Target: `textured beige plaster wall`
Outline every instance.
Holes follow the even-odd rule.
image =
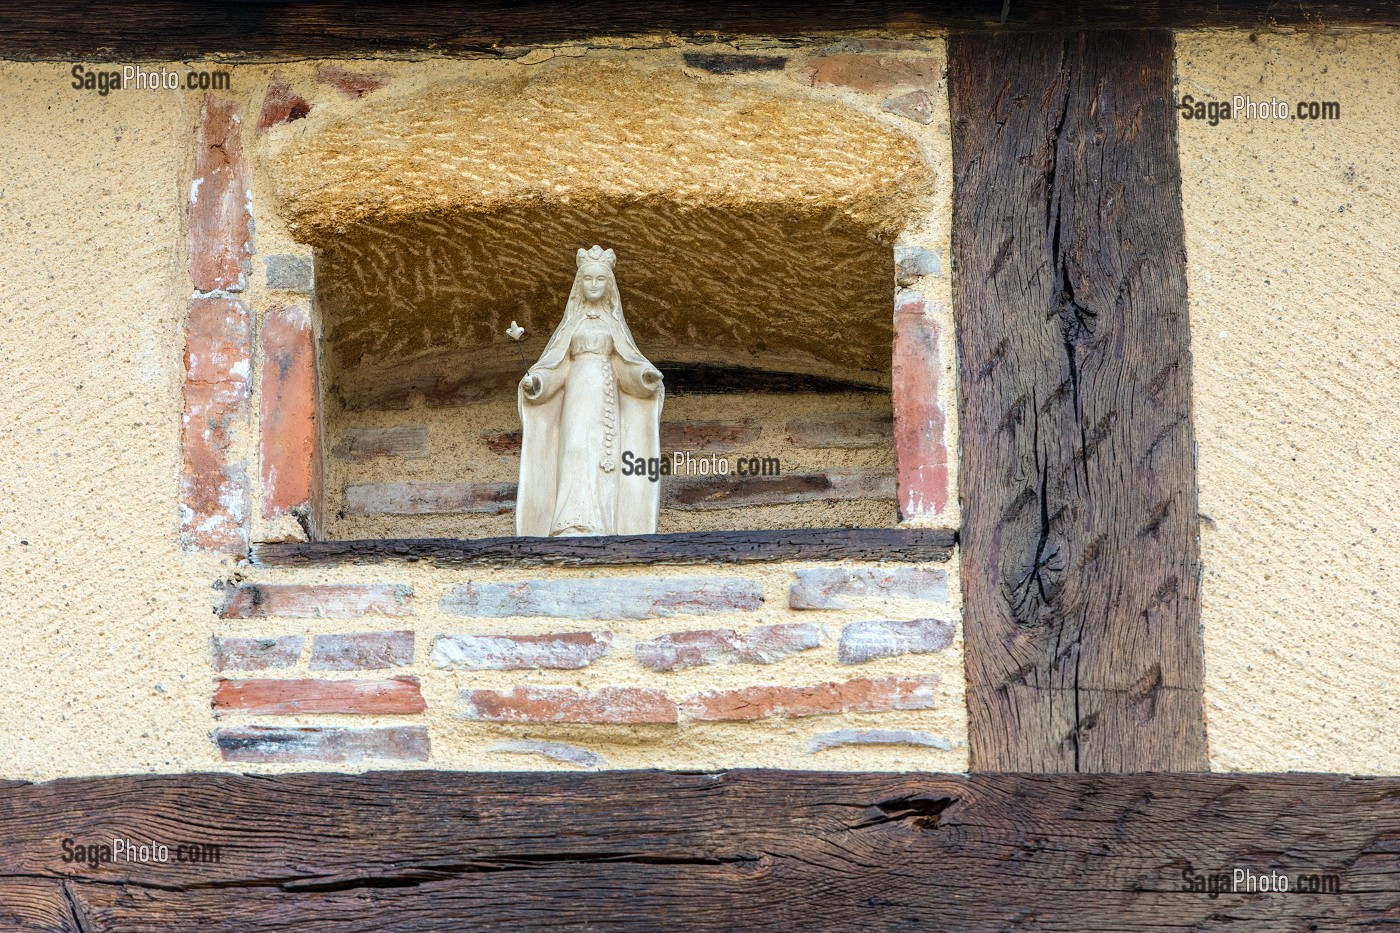
[[[1236,93],[1260,100],[1340,102],[1340,121],[1180,122],[1199,461],[1207,709],[1213,769],[1400,773],[1400,429],[1400,34],[1284,35],[1231,33],[1179,34],[1177,41],[1178,95],[1229,102]]]
[[[197,97],[174,91],[99,94],[72,89],[68,64],[0,65],[0,102],[8,131],[0,135],[0,342],[4,376],[0,382],[0,551],[0,769],[6,777],[199,769],[215,765],[207,740],[208,678],[203,635],[211,623],[211,583],[233,568],[216,557],[179,552],[175,494],[180,455],[182,321],[189,289],[181,231]]]
[[[0,64],[0,100],[10,133],[0,134],[0,315],[5,329],[0,359],[0,548],[0,777],[27,779],[134,772],[328,770],[328,765],[225,765],[212,742],[210,636],[376,631],[410,626],[418,631],[416,664],[393,672],[421,675],[429,712],[415,717],[284,717],[275,724],[426,724],[432,732],[434,768],[516,769],[560,766],[535,757],[490,753],[499,739],[551,732],[460,723],[455,693],[469,678],[426,666],[434,633],[485,630],[436,608],[452,584],[542,575],[512,568],[442,569],[412,564],[301,571],[254,570],[226,558],[179,550],[177,480],[180,470],[182,330],[188,295],[184,218],[200,97],[187,91],[119,92],[105,96],[73,89],[66,64]],[[940,673],[937,709],[745,724],[696,722],[662,738],[634,729],[582,730],[613,767],[797,766],[822,768],[960,770],[966,767],[961,634],[945,652],[847,667],[836,662],[835,633],[860,613],[820,613],[831,634],[820,649],[759,671],[728,667],[689,671],[677,692],[741,683],[803,684],[904,671]],[[412,619],[223,621],[214,613],[222,598],[217,583],[242,581],[400,583],[413,587],[419,611]],[[301,249],[275,211],[259,167],[266,152],[250,134],[273,66],[229,66],[249,130],[243,143],[254,172],[255,252],[247,300],[256,320],[276,305],[307,299],[264,286],[264,256]],[[784,616],[791,566],[675,568],[677,575],[739,574],[763,582],[768,603],[754,614],[612,624],[622,641],[679,629],[770,623]],[[803,755],[806,738],[841,728],[917,729],[947,737],[950,748],[850,747]],[[934,209],[916,238],[946,255],[948,203],[946,96],[938,96],[937,119],[920,147],[940,170]],[[345,68],[380,70],[416,82],[450,78],[461,62],[346,62]],[[313,80],[314,63],[280,65],[317,108],[348,113],[356,104]],[[600,661],[599,675],[614,683],[665,681],[619,656]],[[256,515],[260,506],[252,419],[233,447],[248,466]],[[492,631],[533,632],[598,626],[497,619]],[[254,539],[296,533],[296,522],[257,520]],[[947,279],[940,272],[922,283],[931,301],[947,307]],[[583,683],[575,672],[541,672],[530,682]],[[956,562],[950,565],[951,618],[958,617]],[[263,138],[301,131],[294,123]],[[597,571],[635,576],[644,568]],[[496,674],[502,685],[526,678]]]

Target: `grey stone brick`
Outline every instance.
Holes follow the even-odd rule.
[[[928,618],[904,621],[862,621],[850,623],[843,628],[838,647],[838,658],[843,664],[854,664],[881,658],[906,654],[931,653],[943,650],[952,644],[955,629],[953,623],[940,619]]]
[[[464,616],[485,617],[534,616],[586,619],[637,619],[756,610],[764,601],[761,584],[735,577],[695,578],[618,577],[575,580],[532,580],[510,583],[463,584],[453,588],[440,604],[445,611]]]

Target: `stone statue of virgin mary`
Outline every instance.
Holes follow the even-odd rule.
[[[522,423],[522,443],[516,513],[517,534],[532,536],[569,536],[655,533],[658,519],[659,485],[642,475],[624,476],[620,468],[624,451],[640,458],[659,458],[659,424],[664,395],[662,375],[640,352],[624,319],[614,272],[615,251],[596,246],[577,252],[577,272],[563,317],[541,356],[519,383],[518,402]]]

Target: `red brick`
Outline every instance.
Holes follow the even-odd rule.
[[[224,619],[236,618],[243,619],[276,617],[299,618],[350,618],[373,614],[393,617],[412,616],[414,610],[413,591],[409,586],[390,584],[341,584],[319,585],[284,584],[243,584],[229,592],[221,613]]]
[[[854,53],[838,53],[810,58],[801,72],[803,80],[814,87],[845,86],[871,93],[882,93],[897,88],[924,88],[930,90],[936,88],[942,75],[942,66],[936,59],[923,57],[902,58]]]
[[[304,118],[310,113],[310,104],[294,90],[284,76],[279,72],[273,72],[262,107],[255,133],[258,137],[272,126]]]
[[[314,637],[309,667],[314,670],[373,670],[412,665],[414,658],[415,632],[406,630],[389,632],[334,634],[322,634]]]
[[[334,713],[384,715],[415,714],[426,709],[417,677],[400,677],[386,680],[254,679],[218,680],[213,699],[215,715],[237,714],[256,715],[288,715]]]
[[[352,72],[332,65],[323,65],[317,69],[317,80],[323,83],[329,84],[346,97],[355,98],[382,87],[387,83],[389,76],[382,72]]]
[[[293,667],[298,663],[304,643],[304,636],[292,635],[272,638],[242,637],[215,637],[211,638],[212,662],[215,670],[241,670],[254,671]]]
[[[299,307],[283,307],[266,314],[261,330],[263,352],[260,384],[261,466],[264,517],[270,519],[298,510],[305,516],[313,537],[320,526],[322,465],[320,446],[320,403],[313,329],[307,312]]]
[[[939,394],[942,371],[938,324],[927,316],[922,298],[916,291],[900,290],[896,300],[892,384],[899,515],[900,521],[942,514],[949,501],[949,476],[947,447],[945,439],[946,415]]]
[[[575,632],[540,635],[439,635],[435,640],[431,654],[431,663],[437,668],[472,670],[579,669],[589,665],[607,652],[613,637],[611,631]]]
[[[373,759],[400,761],[427,761],[430,753],[430,741],[427,727],[419,726],[356,729],[311,727],[296,728],[249,725],[215,730],[215,740],[224,761],[245,763],[317,762],[321,763],[354,764]]]
[[[250,185],[241,145],[241,122],[238,104],[230,100],[207,96],[204,103],[189,200],[189,274],[196,291],[207,292],[216,290],[239,291],[246,287],[252,249],[251,234]]]
[[[639,663],[655,671],[664,672],[720,663],[771,664],[793,653],[818,647],[821,640],[820,626],[804,623],[757,627],[744,634],[728,629],[686,631],[670,633],[636,644],[635,655]]]
[[[247,308],[239,300],[222,298],[194,298],[189,303],[185,327],[185,372],[182,435],[183,466],[180,487],[182,541],[186,548],[214,550],[239,555],[247,554],[248,487],[243,465],[229,459],[236,429],[247,423],[252,329]]]
[[[610,724],[676,723],[677,707],[662,690],[635,688],[605,687],[592,691],[569,687],[518,686],[509,691],[479,689],[462,691],[462,698],[465,703],[465,719],[522,723],[556,722]]]
[[[886,677],[874,679],[864,678],[806,686],[756,686],[734,689],[710,690],[694,694],[680,703],[680,710],[689,718],[704,720],[751,720],[774,717],[791,718],[845,713],[927,709],[935,705],[934,692],[939,680],[936,674],[913,678]]]

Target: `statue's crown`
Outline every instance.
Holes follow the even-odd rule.
[[[610,268],[614,267],[616,259],[615,252],[610,248],[605,250],[595,244],[592,248],[587,250],[580,248],[577,252],[577,264],[580,268],[586,261],[596,261],[605,262]]]

